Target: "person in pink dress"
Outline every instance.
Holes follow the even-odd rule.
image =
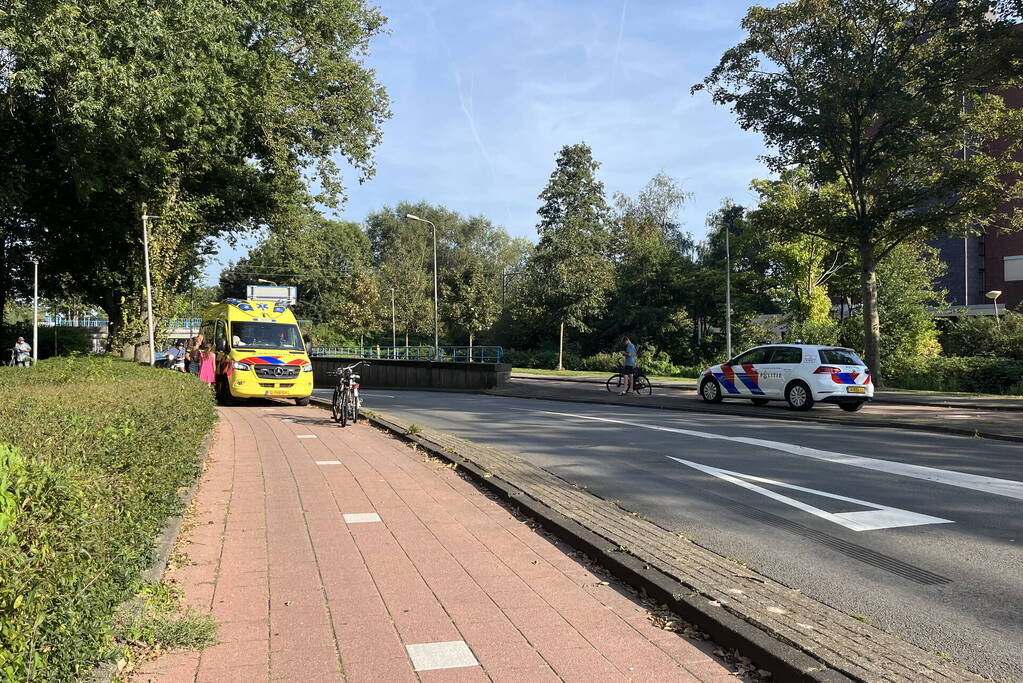
[[[199,379],[206,382],[212,387],[215,381],[215,356],[211,350],[211,345],[207,342],[201,347],[200,356]]]

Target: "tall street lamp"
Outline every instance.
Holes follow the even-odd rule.
[[[434,312],[434,330],[435,334],[434,355],[435,360],[440,360],[439,347],[439,331],[438,298],[438,282],[437,259],[437,238],[436,227],[434,223],[430,221],[411,214],[406,214],[405,218],[408,220],[427,223],[432,227],[433,245]]]
[[[396,357],[396,327],[395,304],[395,287],[390,287],[391,298],[392,320],[392,357]]]
[[[1002,294],[1002,290],[993,290],[986,293],[987,298],[991,299],[993,303],[994,308],[994,312],[997,324],[1000,325],[1000,320],[998,311],[997,298]]]
[[[729,239],[730,227],[726,222],[724,225],[725,231],[726,271],[726,291],[725,295],[726,311],[725,329],[726,343],[726,352],[729,361],[732,357],[731,322],[730,285],[730,256]]]
[[[278,286],[276,282],[260,278],[257,278],[257,282],[266,284],[274,286]]]
[[[143,202],[142,209],[143,212],[141,217],[143,230],[145,276],[146,288],[148,327],[148,335],[150,356],[149,363],[151,367],[155,365],[155,350],[154,327],[152,307],[151,282],[148,243],[148,220],[154,218],[160,218],[160,216],[148,215],[145,213],[147,209],[147,205]]]
[[[33,335],[32,350],[33,366],[38,360],[38,261],[33,259],[34,269],[33,300]],[[54,355],[56,355],[56,344],[54,350]]]

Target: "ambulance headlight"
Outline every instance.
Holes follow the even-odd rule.
[[[312,372],[313,370],[311,363],[302,366],[302,372]]]
[[[242,371],[247,371],[251,369],[250,364],[244,362],[236,361],[234,364],[234,369]]]

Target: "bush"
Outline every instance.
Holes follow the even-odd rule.
[[[539,350],[524,350],[506,349],[504,354],[503,361],[510,364],[514,367],[531,369],[556,369],[558,357],[557,351]],[[565,369],[573,370],[582,369],[583,361],[578,355],[572,352],[567,351],[563,352],[563,364]]]
[[[974,357],[919,357],[896,361],[885,367],[885,383],[890,386],[907,389],[938,391],[1018,395],[1023,394],[1023,361],[1018,360]]]
[[[987,316],[960,317],[950,322],[942,334],[941,341],[944,351],[951,356],[980,356],[1023,360],[1023,313],[1007,312],[999,321]]]
[[[579,369],[589,371],[614,373],[620,365],[623,359],[622,355],[606,352],[602,352],[582,359]]]
[[[101,357],[78,357],[47,360],[33,368],[0,368],[0,390],[6,398],[0,406],[0,680],[66,681],[79,679],[111,649],[111,621],[117,606],[135,592],[142,570],[152,563],[155,537],[167,516],[179,509],[178,491],[195,480],[200,470],[200,444],[216,419],[210,390],[192,376]]]
[[[76,353],[84,354],[92,351],[92,344],[89,338],[89,329],[73,327],[39,327],[38,332],[38,344],[37,355],[41,359],[57,356],[72,355]],[[19,336],[24,337],[28,343],[33,343],[32,327],[30,323],[22,323],[8,327],[4,332],[4,338],[0,339],[0,348],[7,349],[2,356],[3,365],[9,360],[9,351]]]

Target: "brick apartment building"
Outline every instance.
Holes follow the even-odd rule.
[[[985,293],[994,290],[1003,292],[998,299],[999,308],[1016,309],[1023,303],[1023,231],[1005,234],[993,228],[985,234],[967,238],[941,238],[930,243],[938,249],[947,267],[946,275],[938,282],[948,293],[948,303],[957,309],[961,306],[968,306],[971,312],[983,314],[994,314],[994,309]],[[1002,94],[1008,105],[1015,108],[1023,108],[1023,90],[1013,89]]]

